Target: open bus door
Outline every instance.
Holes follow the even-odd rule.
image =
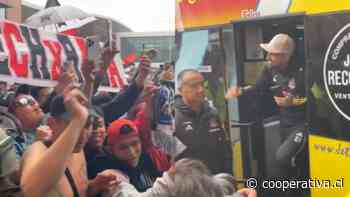
[[[318,181],[318,186],[311,190],[311,197],[337,196],[342,197],[350,196],[350,187],[343,182],[350,179],[349,167],[350,165],[350,134],[349,130],[350,126],[350,42],[350,12],[338,12],[336,13],[331,13],[307,16],[305,22],[305,32],[308,88],[310,91],[308,97],[309,102],[308,109],[308,119],[310,135],[309,137],[310,175],[312,180]]]
[[[266,93],[266,95],[258,95],[257,97],[247,96],[238,97],[238,103],[239,119],[238,123],[233,123],[232,127],[240,127],[240,134],[243,170],[243,178],[255,177],[259,180],[265,180],[278,177],[286,170],[278,166],[275,157],[277,149],[281,143],[278,114],[277,108],[273,100],[272,94]],[[264,17],[233,22],[234,46],[235,50],[233,56],[235,59],[236,65],[237,84],[240,86],[253,85],[260,75],[264,67],[267,66],[266,58],[266,54],[259,46],[260,43],[266,43],[270,41],[275,34],[282,33],[288,33],[296,42],[296,54],[293,60],[303,67],[305,66],[304,46],[304,28],[305,14],[292,14],[290,15],[282,15],[270,17]],[[282,196],[263,189],[258,193],[263,196]]]
[[[336,196],[345,197],[350,195],[350,187],[344,186],[344,180],[350,179],[349,167],[350,161],[350,108],[350,12],[336,12],[316,15],[307,15],[301,14],[266,17],[244,20],[233,23],[234,51],[234,59],[236,71],[237,85],[245,85],[254,84],[264,65],[266,65],[264,52],[260,48],[258,44],[268,42],[276,33],[288,33],[296,42],[296,62],[305,67],[307,102],[307,129],[309,136],[309,162],[311,183],[307,180],[300,180],[305,182],[302,188],[311,188],[311,197]],[[256,177],[265,180],[278,176],[284,169],[276,166],[275,153],[281,142],[273,99],[242,98],[238,98],[239,124],[233,125],[240,128],[240,135],[242,147],[243,169],[243,178]],[[263,196],[275,196],[272,189],[262,189],[259,194]]]

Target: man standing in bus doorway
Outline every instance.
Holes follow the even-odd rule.
[[[202,161],[208,166],[212,173],[218,173],[223,172],[232,173],[231,160],[232,155],[230,147],[220,120],[218,114],[209,104],[205,99],[204,90],[204,78],[200,72],[194,69],[186,69],[179,73],[177,77],[178,88],[180,95],[175,96],[175,131],[174,135],[187,147],[181,154],[177,156],[176,160],[187,157],[197,159]]]
[[[304,77],[304,72],[303,68],[293,64],[291,61],[295,50],[295,42],[289,35],[280,33],[274,36],[270,42],[260,44],[260,47],[264,49],[267,53],[267,59],[269,66],[265,68],[257,81],[253,86],[239,87],[232,87],[227,91],[226,98],[229,99],[245,95],[255,96],[264,95],[268,92],[271,92],[274,100],[278,107],[280,122],[280,134],[282,142],[276,153],[276,158],[278,162],[285,170],[285,174],[278,176],[279,178],[292,179],[299,179],[307,177],[307,163],[305,147],[306,140],[305,131],[306,103]]]

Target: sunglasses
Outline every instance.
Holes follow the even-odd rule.
[[[36,104],[36,100],[34,98],[28,97],[23,97],[17,100],[16,101],[15,103],[16,107],[24,107],[29,105],[31,106],[35,104]]]

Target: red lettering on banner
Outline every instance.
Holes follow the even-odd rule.
[[[116,87],[118,86],[117,83],[116,79],[113,77],[115,76],[117,72],[117,68],[116,68],[115,64],[111,63],[113,64],[109,65],[108,70],[110,86],[112,87]]]
[[[17,59],[17,53],[16,48],[14,42],[24,43],[23,39],[21,36],[19,28],[14,24],[6,22],[4,22],[3,25],[3,34],[7,47],[9,51],[9,64],[13,71],[15,72],[16,76],[25,77],[29,76],[28,75],[28,64],[29,54],[27,53],[21,54],[21,61]]]
[[[122,79],[121,73],[119,67],[118,69],[119,64],[118,66],[117,64],[114,60],[113,62],[115,65],[113,65],[117,68],[117,72],[115,76],[116,77],[118,82],[118,86],[120,89],[124,89],[125,84],[124,83]]]
[[[111,82],[110,86],[115,87],[117,87],[123,90],[125,85],[122,79],[121,74],[116,61],[113,60],[111,64],[109,65],[108,69],[110,76],[110,82]]]
[[[109,66],[107,71],[108,75],[108,79],[111,87],[117,87],[121,90],[125,88],[125,86],[126,80],[124,75],[123,77],[123,66],[122,61],[120,55],[120,53],[119,53],[115,55],[112,62]]]
[[[44,40],[43,39],[43,44],[48,47],[53,57],[53,61],[51,67],[51,74],[52,80],[57,80],[60,74],[60,67],[62,63],[61,58],[62,47],[61,47],[60,43],[56,41]]]
[[[82,54],[82,58],[83,60],[87,58],[88,55],[87,46],[86,40],[84,40],[80,38],[76,38],[76,42],[79,47]]]
[[[118,86],[121,90],[125,88],[126,80],[124,75],[123,62],[121,58],[121,54],[119,53],[117,54],[116,54],[113,60],[113,62],[112,62],[117,69],[116,77],[118,81],[119,85]]]

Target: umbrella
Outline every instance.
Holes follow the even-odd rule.
[[[62,6],[61,5],[58,1],[59,0],[47,0],[45,7],[46,8],[58,6]]]
[[[36,13],[27,19],[26,18],[25,24],[32,27],[41,27],[49,25],[62,23],[70,20],[77,19],[81,19],[89,17],[90,15],[78,8],[77,8],[70,6],[54,6],[56,7],[52,7],[45,9],[44,9]]]

